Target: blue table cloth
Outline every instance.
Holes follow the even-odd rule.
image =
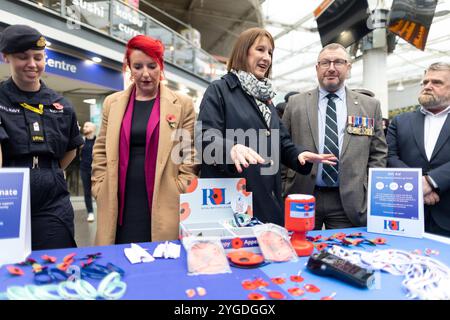
[[[131,264],[124,255],[124,249],[130,245],[116,245],[100,247],[86,247],[75,249],[61,249],[55,250],[33,251],[30,257],[42,263],[41,256],[45,254],[56,257],[59,264],[68,253],[76,253],[74,265],[79,265],[84,261],[76,260],[101,251],[102,257],[95,262],[104,265],[110,262],[124,269],[126,273],[122,280],[127,283],[127,290],[122,299],[141,300],[145,299],[160,300],[180,300],[184,299],[195,300],[205,299],[218,300],[247,300],[250,293],[255,292],[260,293],[268,298],[267,292],[259,290],[247,290],[243,288],[242,281],[261,278],[269,283],[267,290],[274,290],[282,292],[286,299],[306,299],[317,300],[335,293],[334,298],[350,300],[406,299],[406,294],[401,284],[404,277],[381,273],[377,277],[377,285],[372,289],[361,289],[332,278],[318,276],[311,273],[306,269],[307,257],[299,258],[298,262],[276,263],[269,264],[260,268],[250,269],[231,268],[232,272],[227,274],[191,276],[187,274],[186,252],[182,247],[180,259],[158,259],[150,263]],[[384,249],[392,248],[404,250],[409,252],[418,249],[424,252],[427,248],[439,251],[439,255],[432,257],[450,266],[450,248],[448,244],[428,239],[418,239],[367,233],[365,228],[351,228],[353,229],[327,230],[308,232],[310,236],[320,235],[328,237],[338,232],[350,233],[362,232],[364,237],[371,239],[382,237],[388,241],[386,245],[351,247],[351,249],[365,250]],[[4,265],[0,270],[0,293],[5,291],[8,286],[34,284],[31,266],[20,266],[26,273],[22,276],[11,276]],[[305,291],[304,295],[296,297],[289,294],[288,289],[297,286],[304,290],[305,284],[312,284],[319,288],[320,292],[314,293]],[[198,287],[206,288],[206,295],[202,296],[196,295],[192,298],[187,298],[186,289],[194,289]],[[290,280],[290,275],[296,275],[300,272],[305,281],[296,284]],[[141,243],[140,245],[152,253],[158,243]],[[276,277],[285,278],[286,282],[280,285],[273,283],[270,279]],[[98,287],[99,280],[87,279],[93,286]]]

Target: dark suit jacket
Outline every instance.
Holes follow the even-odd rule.
[[[434,220],[443,229],[450,230],[450,116],[448,116],[442,128],[430,160],[428,160],[426,154],[424,146],[424,115],[419,109],[414,112],[403,113],[395,117],[388,128],[387,140],[389,148],[388,159],[388,166],[391,167],[403,168],[407,167],[414,168],[422,168],[424,174],[428,174],[437,184],[440,190],[440,200],[435,206],[425,206],[425,210],[430,210]]]
[[[201,102],[196,131],[196,143],[197,147],[201,146],[203,156],[200,175],[201,178],[230,178],[245,177],[247,184],[247,191],[253,192],[253,206],[254,216],[264,222],[271,222],[284,226],[284,208],[281,191],[280,161],[289,167],[303,174],[309,174],[312,164],[308,163],[301,167],[296,157],[306,149],[293,144],[286,129],[282,124],[274,107],[270,106],[272,113],[270,127],[268,127],[254,99],[244,92],[238,79],[234,74],[228,73],[219,80],[213,82],[207,89]],[[260,154],[263,158],[268,159],[268,165],[251,165],[240,174],[235,169],[230,157],[230,149],[235,143],[243,144],[250,147]],[[254,141],[257,145],[251,143],[252,139],[241,141],[226,136],[226,129],[241,129],[251,135],[252,128],[256,133]],[[205,157],[212,149],[216,150],[214,161],[205,162]],[[273,174],[263,175],[264,170],[272,170]],[[267,150],[273,149],[273,154],[269,154]],[[204,133],[209,130],[209,136]],[[215,132],[210,131],[215,128]]]

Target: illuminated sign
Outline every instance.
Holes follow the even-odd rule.
[[[424,50],[426,43],[429,31],[434,15],[437,3],[437,0],[394,0],[390,13],[388,26],[388,30],[396,34],[420,50]]]

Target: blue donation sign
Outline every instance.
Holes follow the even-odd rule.
[[[11,172],[6,173],[0,173],[1,178],[0,187],[0,239],[18,238],[20,235],[20,226],[22,197],[23,183],[23,173]]]
[[[370,204],[370,211],[372,216],[379,216],[415,220],[419,219],[418,199],[420,195],[418,183],[419,176],[417,171],[372,171],[371,188],[372,192]]]

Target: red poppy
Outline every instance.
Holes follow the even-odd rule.
[[[305,291],[298,287],[293,287],[286,290],[293,296],[301,296],[305,294]]]
[[[187,181],[188,186],[186,192],[186,193],[190,193],[196,190],[196,189],[198,185],[198,178],[194,178],[192,179]]]
[[[190,298],[194,297],[196,293],[194,289],[188,289],[185,291],[188,298]]]
[[[320,292],[320,289],[316,286],[312,284],[307,284],[305,285],[304,286],[305,290],[312,293],[316,293]]]
[[[399,230],[399,226],[398,221],[389,221],[389,226],[391,230]]]
[[[279,277],[273,277],[275,278],[271,278],[271,281],[275,284],[276,284],[280,285],[285,283],[286,282],[285,278]]]
[[[246,196],[246,197],[250,195],[250,192],[247,192],[246,189],[246,179],[244,178],[242,178],[238,181],[237,186],[237,190]]]
[[[328,247],[328,244],[326,243],[318,243],[320,244],[316,244],[315,246],[318,251],[321,251]]]
[[[386,244],[386,239],[384,238],[378,237],[380,238],[376,238],[372,240],[371,241],[371,242],[378,245],[382,245]]]
[[[345,238],[341,240],[342,244],[345,245],[354,245],[354,243],[351,239]]]
[[[249,298],[247,299],[254,300],[265,300],[265,298],[262,294],[258,293],[250,293],[247,297]]]
[[[242,287],[246,290],[254,290],[258,288],[258,283],[254,281],[250,280],[245,280],[241,282]]]
[[[290,275],[290,280],[293,282],[303,282],[304,280],[304,278],[299,275],[292,275],[291,277]]]
[[[73,259],[76,254],[77,253],[72,253],[67,255],[63,258],[63,262],[67,263],[71,263],[69,264],[73,263],[74,259]]]
[[[262,278],[258,278],[254,280],[254,282],[257,286],[258,287],[265,287],[269,286],[269,283],[265,281]]]
[[[58,103],[53,103],[53,105],[55,108],[55,109],[59,110],[63,110],[64,106],[62,104]]]
[[[68,263],[64,262],[59,264],[58,263],[57,268],[60,270],[66,272],[64,271],[68,271],[67,270],[71,264],[72,263]]]
[[[57,259],[55,258],[57,257],[49,256],[45,254],[46,255],[41,256],[41,258],[45,261],[49,263],[55,263]]]
[[[20,276],[24,275],[24,271],[18,267],[10,266],[8,266],[7,269],[10,274],[16,276]]]
[[[93,263],[94,259],[93,261],[93,258],[88,258],[87,262],[83,263],[81,263],[81,265],[82,267],[86,267]]]
[[[272,291],[268,292],[268,294],[270,298],[279,300],[280,299],[285,299],[285,295],[282,293],[278,291]]]
[[[196,290],[197,290],[197,294],[200,296],[205,296],[207,293],[205,288],[201,287],[197,287]]]
[[[331,237],[334,238],[335,238],[339,240],[343,240],[346,236],[346,234],[341,232],[335,234]]]
[[[166,121],[168,122],[170,127],[173,128],[175,127],[175,123],[176,119],[175,115],[171,114],[168,114],[166,117]]]
[[[336,292],[333,292],[331,295],[327,296],[321,298],[321,300],[334,300],[334,298],[336,294]]]
[[[100,258],[102,254],[101,252],[98,252],[93,254],[89,254],[85,257],[95,259]]]
[[[362,237],[362,233],[360,232],[356,233],[353,233],[347,236],[352,238],[355,237]]]
[[[180,221],[183,221],[187,219],[191,213],[191,209],[190,209],[188,201],[180,204]]]
[[[243,247],[243,243],[242,238],[241,240],[238,236],[237,238],[232,239],[231,246],[232,244],[232,248],[237,249],[239,249]]]
[[[319,236],[313,237],[312,241],[315,242],[322,240],[322,236],[321,235],[317,235]]]
[[[213,188],[213,194],[212,196],[214,204],[218,205],[223,204],[223,193],[225,189],[215,188]]]

